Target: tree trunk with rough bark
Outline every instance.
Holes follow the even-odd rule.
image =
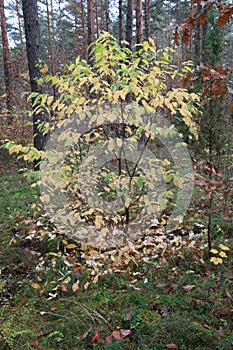
[[[37,0],[22,0],[24,20],[25,35],[26,39],[26,44],[28,64],[29,74],[30,78],[31,92],[42,92],[36,80],[41,76],[39,65],[38,65],[41,58],[41,53],[40,30],[38,16]],[[48,122],[48,116],[46,112],[42,112],[38,114],[33,114],[34,146],[39,150],[44,150],[49,134],[42,135],[44,134],[40,131],[40,124]],[[35,168],[38,169],[38,164],[39,163],[35,164]]]
[[[128,47],[132,52],[133,44],[133,14],[134,4],[134,0],[128,0],[127,5],[127,14],[126,31],[126,40],[128,43]]]
[[[4,74],[5,87],[6,95],[6,104],[8,112],[8,123],[11,124],[13,120],[12,115],[11,113],[13,108],[12,97],[13,91],[12,86],[11,67],[10,52],[8,40],[6,21],[5,13],[4,0],[0,0],[0,17],[1,25],[2,47],[3,56]]]

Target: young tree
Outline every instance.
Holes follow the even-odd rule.
[[[38,14],[37,0],[22,0],[24,20],[24,24],[26,40],[26,44],[28,64],[29,74],[30,78],[31,92],[41,92],[41,89],[37,81],[41,74],[39,64],[41,57],[40,29],[39,23]],[[40,127],[44,123],[48,122],[48,115],[44,112],[39,113],[34,113],[33,116],[34,143],[34,146],[39,150],[43,150],[48,139],[48,134],[44,135]],[[36,164],[36,168],[38,169],[38,164]]]
[[[11,69],[10,52],[8,40],[6,21],[4,5],[4,0],[0,0],[0,15],[1,25],[2,47],[3,54],[4,72],[5,88],[6,94],[6,104],[8,111],[8,121],[10,125],[12,121],[12,117],[11,113],[13,105],[12,102],[12,95],[13,93],[12,88]]]

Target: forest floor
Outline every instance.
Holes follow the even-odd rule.
[[[194,233],[194,237],[184,238],[186,244],[176,243],[172,249],[166,246],[156,251],[154,241],[138,242],[136,248],[127,246],[101,253],[92,248],[70,241],[65,237],[58,234],[48,219],[38,211],[38,189],[31,186],[31,182],[26,179],[19,170],[25,164],[16,164],[15,160],[2,152],[0,166],[0,349],[24,350],[29,349],[57,350],[62,349],[115,349],[162,350],[169,349],[192,350],[230,350],[233,345],[233,326],[232,322],[233,308],[233,292],[232,254],[229,253],[223,264],[215,265],[209,261],[204,234]],[[216,244],[223,244],[230,247],[230,237],[220,238]]]

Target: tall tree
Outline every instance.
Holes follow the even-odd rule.
[[[121,43],[123,39],[123,7],[122,0],[119,0],[119,42]]]
[[[87,20],[88,38],[88,47],[94,40],[94,4],[93,0],[87,0]],[[91,62],[91,51],[89,47],[88,52],[88,58],[90,64]]]
[[[128,0],[127,3],[127,13],[126,30],[126,41],[128,42],[128,46],[131,51],[133,47],[133,16],[134,4],[134,0]]]
[[[150,30],[150,0],[144,0],[144,15],[145,31],[145,37],[147,41],[149,39],[151,35]]]
[[[51,8],[51,12],[49,8],[49,4],[48,0],[46,0],[46,4],[47,20],[48,38],[49,56],[51,70],[51,74],[54,75],[55,73],[55,65],[53,51],[53,47],[52,36],[54,33],[52,32],[54,32],[51,27],[52,15],[51,17],[52,9],[52,1],[50,1]]]
[[[136,0],[136,36],[137,44],[142,44],[143,37],[142,34],[142,0]]]
[[[23,33],[21,21],[20,9],[20,5],[19,0],[16,0],[15,6],[17,17],[19,33],[20,43],[21,54],[21,58],[22,62],[21,61],[22,67],[22,71],[25,72],[26,72],[26,63],[25,52],[25,48],[23,38]]]
[[[29,74],[30,78],[31,92],[41,92],[41,89],[37,81],[41,74],[39,64],[41,57],[40,27],[39,25],[38,12],[37,0],[22,0],[24,21],[25,34],[26,38],[26,44],[28,64]],[[40,127],[41,123],[45,123],[48,122],[48,116],[46,112],[42,112],[37,114],[33,114],[34,143],[34,146],[39,150],[44,150],[45,146],[48,139],[48,134],[43,135]],[[38,169],[38,164],[36,164],[36,168]]]
[[[3,54],[4,72],[5,88],[6,94],[6,103],[8,111],[8,121],[10,125],[12,121],[12,116],[11,112],[13,107],[12,100],[12,95],[13,93],[12,88],[11,69],[10,52],[8,40],[6,21],[5,13],[4,0],[0,0],[0,15],[1,25],[2,47]]]
[[[106,22],[106,31],[109,32],[110,32],[110,23],[109,8],[109,1],[107,0],[105,0],[105,6]]]

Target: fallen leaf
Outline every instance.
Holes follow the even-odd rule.
[[[132,315],[130,311],[129,314],[128,312],[125,318],[126,321],[130,321],[132,319]]]
[[[31,345],[35,348],[40,349],[41,347],[38,341],[33,341],[29,344]]]
[[[37,289],[35,290],[41,289],[41,285],[39,283],[33,282],[31,284],[32,288]]]
[[[166,344],[166,348],[169,349],[178,349],[178,346],[176,344],[172,343],[168,344]]]
[[[57,309],[57,307],[55,306],[53,307],[51,307],[50,310],[52,311],[56,311]]]
[[[131,330],[129,329],[125,330],[122,331],[122,336],[126,337],[127,336],[131,334]]]
[[[187,285],[182,287],[185,292],[189,292],[190,291],[197,286],[195,285]]]
[[[55,330],[53,329],[46,329],[44,330],[37,335],[40,337],[45,336],[49,334]]]
[[[219,331],[218,332],[220,336],[224,336],[225,335],[225,331],[224,331],[223,327],[220,326]]]
[[[27,303],[28,299],[25,295],[21,300],[20,304],[23,305],[25,305]]]
[[[75,244],[68,244],[68,245],[64,247],[67,249],[74,249],[78,246]]]
[[[114,338],[119,340],[120,338],[121,340],[121,335],[119,331],[116,330],[112,332],[112,334],[114,337]]]
[[[93,343],[97,340],[98,341],[101,339],[100,334],[97,330],[94,335],[91,339],[91,343]]]
[[[112,338],[110,336],[106,336],[105,340],[106,344],[111,344],[112,342]]]
[[[79,289],[79,285],[76,283],[75,282],[72,286],[72,291],[75,292]]]

